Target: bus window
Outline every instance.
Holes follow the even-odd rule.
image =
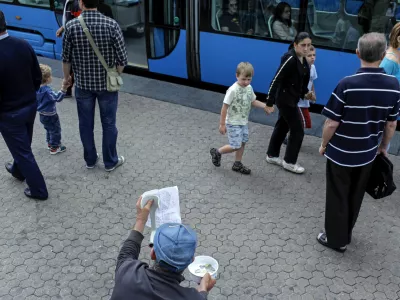
[[[67,0],[56,0],[55,2],[54,0],[55,10],[59,11],[63,11],[64,10],[65,2]]]
[[[276,0],[213,0],[212,5],[212,25],[214,29],[219,31],[267,37],[288,40],[292,40],[297,32],[297,23],[299,14],[300,0],[289,0],[285,1],[287,5],[279,4],[284,1]],[[278,21],[275,25],[275,33],[273,24],[276,8],[278,8],[280,16],[284,22]],[[290,15],[290,20],[287,25],[284,20],[286,17],[285,13]]]
[[[145,39],[145,16],[144,1],[136,0],[107,0],[103,1],[100,1],[104,7],[106,6],[110,7],[113,17],[121,27],[124,37],[128,54],[128,58],[129,64],[136,66],[147,68],[146,44]]]
[[[260,11],[256,8],[259,1],[253,0],[214,0],[212,9],[213,13],[213,24],[214,29],[221,31],[253,35],[256,31],[258,14]]]
[[[43,8],[50,8],[50,1],[48,0],[18,0],[19,3],[22,4],[26,5],[35,6]]]
[[[293,41],[298,31],[298,25],[299,11],[300,1],[293,0],[289,1],[283,1],[274,7],[273,15],[270,17],[268,25],[271,32],[271,36],[276,39],[286,40],[289,41]]]
[[[181,28],[184,28],[185,20],[184,16],[185,10],[184,5],[185,1],[177,0],[166,0],[162,1],[150,0],[149,4],[150,37],[150,58],[160,58],[166,56],[172,52],[178,42]]]
[[[360,25],[362,33],[371,32],[377,32],[384,33],[387,38],[388,38],[391,30],[394,25],[400,18],[400,5],[399,1],[395,0],[383,0],[377,1],[367,0],[365,3],[367,8],[368,6],[371,19],[369,20],[362,20]],[[346,0],[346,13],[350,16],[357,18],[361,7],[364,1],[354,0]]]
[[[150,6],[149,19],[150,23],[155,24],[159,26],[180,26],[182,19],[181,12],[179,8],[179,4],[177,0],[166,0],[164,1],[150,1]]]
[[[346,5],[345,0],[308,0],[307,20],[309,31],[312,36],[313,44],[317,46],[320,45],[343,49],[353,50],[357,47],[357,43],[361,33],[357,20],[357,16],[351,16],[346,13]]]
[[[324,0],[317,0],[319,1],[315,1],[315,7],[317,11],[333,12],[337,12],[339,9],[340,5],[340,1]]]
[[[348,0],[347,2],[346,0],[345,12],[350,15],[358,15],[358,12],[363,3],[363,1],[355,0]]]

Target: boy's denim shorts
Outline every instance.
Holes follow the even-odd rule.
[[[248,125],[233,125],[227,124],[226,126],[228,135],[229,145],[234,149],[239,149],[242,145],[242,143],[244,143],[248,142],[249,138],[249,132]]]

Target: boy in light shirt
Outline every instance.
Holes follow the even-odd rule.
[[[213,147],[210,151],[213,164],[218,167],[221,165],[221,156],[224,154],[235,152],[235,161],[232,167],[232,170],[247,175],[251,173],[250,169],[242,164],[242,159],[246,143],[249,141],[248,119],[252,106],[263,108],[266,112],[266,104],[256,100],[256,96],[250,83],[254,74],[254,68],[250,63],[242,62],[237,66],[236,73],[237,80],[228,90],[225,96],[221,112],[219,130],[221,134],[228,133],[229,144],[217,149]]]

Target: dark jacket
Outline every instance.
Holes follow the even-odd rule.
[[[118,257],[115,278],[115,286],[110,300],[199,300],[203,300],[207,299],[207,293],[204,292],[200,293],[193,288],[186,288],[179,285],[184,279],[183,275],[163,271],[150,268],[148,264],[138,260],[142,242],[144,237],[140,232],[132,230],[128,238],[124,243]]]
[[[35,53],[31,46],[24,40],[12,37],[6,37],[0,41],[0,93],[1,95],[0,112],[7,112],[17,110],[33,104],[36,102],[36,92],[40,87],[42,75],[40,69]]]
[[[296,54],[294,49],[291,49],[281,57],[281,64],[276,73],[271,83],[267,98],[267,105],[272,107],[275,103],[278,107],[283,106],[288,106],[295,107],[300,99],[304,99],[304,95],[308,93],[308,84],[310,77],[310,71],[309,66],[305,58],[303,59],[303,63],[301,63]]]
[[[219,20],[221,31],[223,27],[227,27],[229,31],[229,32],[233,32],[242,33],[243,31],[240,25],[240,19],[238,14],[232,15],[227,12],[226,12],[221,15],[219,19]]]
[[[44,84],[37,92],[37,110],[40,114],[48,116],[54,115],[57,113],[56,108],[56,102],[61,102],[64,98],[66,93],[62,91],[54,92],[49,86],[45,85]]]

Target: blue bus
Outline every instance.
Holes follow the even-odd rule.
[[[274,38],[271,28],[272,18],[269,10],[281,0],[104,0],[111,7],[115,18],[124,32],[129,58],[129,66],[125,72],[159,78],[220,91],[223,91],[235,81],[235,68],[240,61],[250,61],[255,69],[255,76],[252,84],[256,92],[262,95],[267,93],[271,81],[279,64],[281,55],[286,51],[290,42]],[[338,81],[343,77],[354,73],[359,68],[359,61],[354,53],[357,41],[363,30],[359,24],[357,15],[363,0],[285,0],[290,4],[292,11],[292,22],[297,31],[306,31],[310,33],[317,52],[316,67],[319,75],[316,85],[317,102],[320,108],[325,104]],[[10,34],[27,40],[33,47],[38,55],[60,60],[62,48],[62,39],[56,37],[56,31],[61,26],[62,14],[65,0],[0,0],[0,8],[5,14]],[[238,33],[221,30],[220,19],[227,5],[236,5],[239,19],[250,20],[251,32]],[[395,16],[400,16],[400,11],[397,6],[397,0],[381,0],[387,1]],[[386,20],[387,10],[381,17]]]

